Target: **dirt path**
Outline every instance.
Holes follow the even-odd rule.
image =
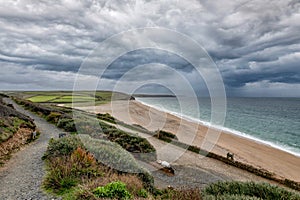
[[[0,170],[0,199],[3,200],[9,199],[13,200],[20,199],[24,200],[25,199],[56,199],[49,196],[44,193],[41,188],[41,184],[44,174],[45,174],[44,163],[41,159],[47,147],[49,139],[53,137],[57,137],[59,132],[62,130],[57,129],[55,126],[50,124],[43,119],[25,110],[21,107],[17,105],[10,99],[5,99],[6,102],[13,104],[16,110],[26,115],[31,117],[34,121],[41,133],[40,137],[34,142],[22,148],[21,150],[14,154],[7,164],[2,168]]]

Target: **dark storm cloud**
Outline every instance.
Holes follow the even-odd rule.
[[[184,1],[172,0],[156,1],[132,0],[122,1],[112,0],[86,1],[64,0],[51,2],[47,1],[25,1],[2,1],[0,8],[0,59],[1,67],[8,70],[1,73],[1,89],[17,89],[21,78],[26,82],[29,88],[40,88],[39,81],[31,82],[26,76],[36,73],[51,82],[53,88],[57,88],[55,84],[64,85],[70,89],[69,79],[64,83],[53,78],[60,74],[64,77],[71,74],[75,75],[83,61],[98,44],[114,34],[134,28],[153,27],[163,27],[178,31],[187,35],[195,40],[205,48],[216,63],[221,73],[229,93],[239,93],[245,95],[260,88],[271,88],[280,86],[281,90],[299,87],[300,81],[299,67],[300,59],[300,0],[280,0],[276,1],[258,0],[230,0],[226,1],[192,0]],[[130,52],[116,59],[108,69],[104,75],[109,85],[135,66],[156,63],[169,66],[182,73],[191,80],[197,80],[198,76],[194,71],[192,66],[179,56],[159,50],[148,50]],[[7,85],[5,76],[11,78]],[[163,78],[163,74],[158,74],[159,78]],[[15,71],[15,77],[11,73]],[[51,86],[43,86],[47,89]]]
[[[176,70],[187,73],[193,71],[194,67],[188,62],[179,56],[175,54],[161,50],[153,49],[144,49],[142,50],[138,50],[130,52],[122,56],[117,59],[108,67],[103,75],[104,78],[118,79],[119,78],[125,73],[129,70],[137,66],[152,63],[157,63],[164,64]]]

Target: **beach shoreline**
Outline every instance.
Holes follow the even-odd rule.
[[[223,126],[222,127],[220,126],[214,125],[209,122],[203,121],[199,119],[194,118],[190,116],[178,114],[178,113],[159,108],[156,106],[151,105],[144,102],[138,99],[134,99],[138,102],[148,107],[151,107],[156,109],[162,112],[166,112],[172,115],[174,115],[185,120],[195,123],[198,123],[203,126],[206,126],[217,131],[222,131],[228,134],[232,134],[235,136],[251,140],[258,143],[259,144],[270,146],[273,148],[283,151],[296,156],[300,158],[300,153],[284,148],[283,146],[277,145],[269,141],[266,141],[242,132]]]
[[[289,179],[300,183],[300,178],[299,174],[300,168],[300,157],[267,144],[223,130],[218,130],[213,127],[209,127],[203,124],[198,123],[173,114],[162,111],[138,101],[134,100],[132,101],[113,101],[110,103],[98,106],[86,107],[78,107],[78,109],[96,113],[109,113],[119,120],[129,124],[137,124],[144,127],[150,131],[154,131],[159,129],[171,132],[175,134],[181,142],[191,145],[196,146],[214,153],[221,156],[225,156],[229,152],[234,153],[234,160],[265,170],[274,174],[276,178],[283,179]]]

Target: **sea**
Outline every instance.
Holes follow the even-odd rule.
[[[136,98],[136,100],[144,104],[169,113],[185,118],[192,121],[196,121],[202,124],[227,131],[237,135],[251,139],[274,147],[283,150],[300,157],[300,98],[227,98],[226,103],[226,115],[224,123],[221,125],[212,121],[211,116],[211,98],[197,98],[195,102],[188,98],[184,98],[185,103],[183,105],[176,97],[143,97],[141,98]],[[192,103],[186,103],[190,101]]]

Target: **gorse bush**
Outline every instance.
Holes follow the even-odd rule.
[[[203,193],[206,195],[212,195],[218,197],[225,196],[223,195],[230,196],[231,196],[232,199],[236,199],[235,196],[236,195],[242,196],[243,198],[248,199],[252,198],[256,199],[256,198],[260,199],[269,200],[300,200],[300,196],[297,194],[293,192],[284,189],[277,186],[275,186],[265,183],[243,182],[238,182],[232,181],[234,182],[220,182],[213,184],[210,185],[206,188],[205,189]]]
[[[43,157],[43,159],[49,158],[50,157],[54,157],[70,155],[71,154],[79,147],[83,148],[84,146],[80,139],[76,136],[69,136],[65,137],[57,139],[50,139],[49,144],[45,153]]]
[[[132,198],[132,196],[128,190],[127,191],[126,185],[125,183],[118,181],[114,182],[112,182],[102,187],[100,187],[96,188],[93,192],[94,193],[96,197],[104,198],[117,199],[127,200]]]

